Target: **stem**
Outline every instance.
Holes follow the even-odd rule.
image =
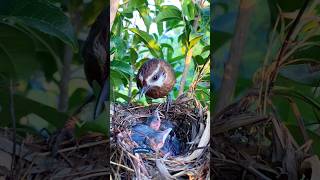
[[[58,111],[62,112],[66,112],[68,110],[69,98],[69,84],[71,77],[72,72],[71,69],[72,60],[74,55],[72,50],[70,46],[66,45],[65,44],[64,49],[63,66],[60,75],[61,75],[61,79],[59,84],[59,88],[60,92],[58,99]],[[80,31],[81,19],[79,12],[70,12],[71,16],[71,21],[74,27],[76,35]]]
[[[270,90],[273,85],[278,73],[280,65],[281,60],[287,49],[292,35],[297,25],[298,25],[301,18],[310,0],[305,0],[305,1],[302,8],[300,10],[291,27],[288,32],[286,37],[283,43],[276,61],[276,66],[274,71],[271,75],[271,84],[269,84]]]
[[[120,0],[112,0],[110,3],[110,7],[111,5],[110,10],[110,29],[111,29],[116,15],[118,7],[119,1]]]
[[[185,60],[184,67],[184,68],[181,79],[180,84],[178,95],[178,96],[182,95],[184,91],[184,87],[186,82],[187,75],[189,71],[191,61],[193,52],[193,47],[189,49],[188,50]],[[193,29],[196,31],[197,31],[199,23],[200,15],[198,15],[195,20],[193,25]],[[202,4],[199,5],[202,7]]]
[[[215,115],[221,110],[228,104],[229,104],[234,93],[239,71],[240,62],[245,45],[246,38],[249,31],[250,20],[252,17],[252,13],[254,9],[255,0],[241,0],[240,2],[238,15],[236,23],[236,27],[233,39],[232,39],[229,58],[225,66],[222,84],[219,92],[218,101],[215,110]]]
[[[193,52],[193,48],[192,48],[188,50],[184,65],[184,69],[182,75],[182,77],[180,82],[180,86],[178,95],[179,97],[182,93],[183,95],[184,88],[186,81],[187,75],[189,70],[192,57]]]
[[[62,112],[66,112],[68,108],[68,99],[69,84],[71,73],[71,64],[73,57],[73,53],[71,48],[67,45],[65,45],[64,49],[65,49],[63,66],[61,76],[61,80],[59,84],[59,89],[60,91],[58,103],[58,111]]]
[[[14,94],[13,83],[11,79],[10,82],[10,110],[12,122],[13,130],[13,149],[12,154],[11,171],[11,178],[14,179],[16,178],[15,173],[16,151],[16,120],[14,108],[14,101],[13,92]]]
[[[291,108],[296,118],[298,125],[299,128],[302,134],[304,140],[304,144],[305,143],[309,141],[309,137],[303,121],[303,118],[296,103],[290,98],[289,101]]]

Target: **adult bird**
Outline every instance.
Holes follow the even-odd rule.
[[[82,50],[82,54],[84,61],[84,69],[87,81],[92,88],[95,80],[101,87],[101,90],[98,97],[94,108],[93,119],[96,119],[103,107],[104,101],[108,98],[109,94],[109,86],[108,81],[109,77],[108,68],[110,63],[107,55],[108,31],[108,24],[109,16],[108,9],[104,8],[98,16],[93,24],[91,28],[88,36],[85,42]],[[58,153],[59,146],[63,141],[65,139],[74,137],[73,131],[78,120],[81,119],[81,116],[85,116],[84,119],[87,119],[87,109],[91,110],[90,102],[93,100],[94,96],[92,96],[74,112],[72,117],[68,120],[62,129],[58,131],[57,135],[50,139],[54,156]]]
[[[101,112],[105,101],[106,101],[109,95],[109,85],[108,81],[109,77],[108,69],[110,62],[107,51],[108,49],[109,23],[108,25],[109,16],[108,9],[104,8],[97,18],[93,24],[91,28],[88,36],[84,44],[82,54],[84,61],[84,69],[87,81],[92,88],[94,83],[95,82],[101,86],[101,90],[98,96],[94,110],[93,118],[96,119]]]
[[[137,85],[140,90],[139,99],[144,95],[153,99],[156,99],[161,98],[166,96],[167,98],[167,110],[168,112],[169,104],[169,100],[168,95],[171,90],[172,90],[174,85],[176,81],[175,75],[173,69],[169,63],[164,60],[158,59],[150,59],[144,63],[140,68],[138,71],[137,76]]]

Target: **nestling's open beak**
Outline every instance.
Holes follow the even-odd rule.
[[[160,120],[159,110],[157,107],[153,113],[153,116],[158,117],[156,118]]]
[[[162,132],[163,134],[162,143],[165,143],[165,141],[167,138],[172,129],[173,128],[169,128]]]
[[[150,88],[150,86],[146,85],[147,86],[142,86],[144,87],[140,90],[139,95],[139,101],[141,99],[144,94],[145,96],[145,94]]]

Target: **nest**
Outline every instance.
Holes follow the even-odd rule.
[[[285,123],[281,122],[275,111],[266,114],[258,113],[256,103],[260,95],[253,89],[245,96],[239,100],[228,106],[213,117],[213,129],[211,133],[212,139],[211,145],[212,149],[212,175],[217,179],[226,179],[230,180],[243,179],[302,179],[303,176],[310,178],[310,172],[318,172],[319,168],[314,164],[320,164],[318,157],[310,153],[312,141],[308,140],[304,144],[300,146],[293,137]],[[320,177],[316,173],[312,173],[316,180]]]
[[[134,176],[137,179],[186,179],[190,178],[195,179],[209,179],[209,148],[210,129],[209,114],[206,108],[203,108],[195,98],[184,95],[179,97],[176,101],[172,102],[169,109],[168,114],[169,119],[176,125],[174,132],[180,140],[182,152],[176,156],[168,156],[156,152],[146,153],[137,153],[133,154],[133,148],[138,146],[130,137],[130,131],[132,126],[136,124],[145,122],[146,118],[151,115],[153,111],[158,107],[162,120],[166,111],[166,104],[154,104],[147,107],[139,106],[132,106],[120,104],[116,104],[111,108],[112,112],[111,139],[111,168],[114,179],[129,179]]]

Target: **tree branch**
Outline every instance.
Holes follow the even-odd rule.
[[[62,67],[61,80],[59,86],[60,93],[58,103],[58,111],[62,112],[66,112],[68,108],[68,103],[69,93],[68,95],[69,88],[69,84],[71,73],[71,64],[73,57],[73,53],[71,47],[70,47],[67,45],[65,45],[64,49],[63,68]]]
[[[180,84],[178,95],[178,96],[182,95],[184,91],[184,87],[186,82],[187,75],[189,71],[190,67],[190,65],[192,58],[193,51],[193,47],[188,50],[185,60],[184,67],[184,68],[181,79]],[[198,27],[199,24],[198,24],[200,17],[200,15],[198,15],[195,20],[193,26],[194,30],[197,31]],[[201,8],[203,4],[200,4]]]
[[[246,39],[249,29],[251,15],[253,11],[255,3],[255,0],[241,0],[240,3],[238,15],[236,23],[236,27],[233,39],[232,39],[230,51],[229,58],[225,66],[222,84],[219,93],[218,100],[217,104],[215,108],[215,114],[217,113],[230,103],[232,97],[234,93],[239,70],[240,62],[245,44]]]

